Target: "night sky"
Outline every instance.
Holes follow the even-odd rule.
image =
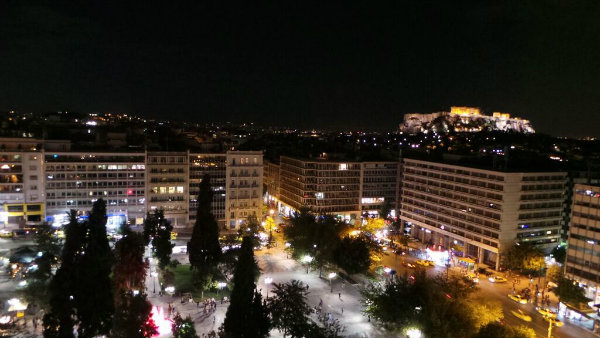
[[[442,111],[453,105],[479,106],[487,112],[502,111],[531,120],[536,130],[556,135],[600,137],[600,1],[440,1],[384,2],[364,1],[362,5],[336,4],[307,6],[304,1],[290,1],[276,7],[242,7],[233,2],[221,1],[214,5],[199,2],[167,1],[158,6],[139,1],[134,5],[99,1],[75,1],[64,4],[60,1],[31,2],[5,0],[0,5],[0,110],[36,111],[127,112],[148,116],[197,121],[253,121],[258,123],[299,127],[332,127],[395,130],[404,113]]]

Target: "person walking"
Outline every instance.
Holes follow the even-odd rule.
[[[339,299],[341,299],[341,293],[338,293]]]

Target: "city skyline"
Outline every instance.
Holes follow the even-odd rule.
[[[600,28],[595,18],[600,6],[591,2],[574,4],[558,3],[547,4],[521,3],[517,5],[468,3],[458,4],[400,4],[337,8],[333,4],[314,8],[297,5],[259,8],[231,8],[203,4],[140,8],[133,6],[112,7],[88,4],[42,5],[8,3],[2,4],[2,43],[6,47],[0,55],[0,68],[6,80],[0,87],[0,109],[29,112],[60,111],[135,113],[150,118],[169,118],[202,122],[223,121],[286,125],[302,128],[318,125],[347,129],[394,130],[404,114],[436,112],[457,105],[480,107],[485,112],[501,111],[529,119],[538,132],[559,136],[598,136],[593,126],[598,118],[598,103],[593,94],[598,88],[597,44],[592,43]]]

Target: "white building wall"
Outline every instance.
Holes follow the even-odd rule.
[[[226,203],[226,220],[225,224],[228,229],[237,229],[246,222],[248,217],[253,215],[256,216],[259,222],[262,220],[262,212],[263,172],[264,168],[263,163],[263,155],[261,151],[227,151],[227,163],[226,182],[227,186]]]

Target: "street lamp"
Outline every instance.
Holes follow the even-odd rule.
[[[217,283],[217,285],[219,289],[218,291],[226,287],[227,284],[224,282],[221,282]],[[218,293],[217,294],[218,296]]]
[[[291,243],[287,242],[285,244],[286,258],[289,258],[289,248],[291,247]]]
[[[336,273],[334,272],[332,272],[328,274],[329,281],[330,287],[331,285],[331,279],[336,277]]]
[[[306,264],[306,271],[307,275],[309,270],[309,265],[313,260],[314,259],[313,257],[309,255],[304,255],[302,259],[302,262]]]
[[[421,338],[422,334],[422,332],[417,328],[410,328],[409,330],[408,328],[405,332],[408,338]]]
[[[264,282],[266,285],[267,293],[266,297],[268,300],[269,296],[269,286],[272,282],[274,280],[270,277],[266,277],[264,280]]]

